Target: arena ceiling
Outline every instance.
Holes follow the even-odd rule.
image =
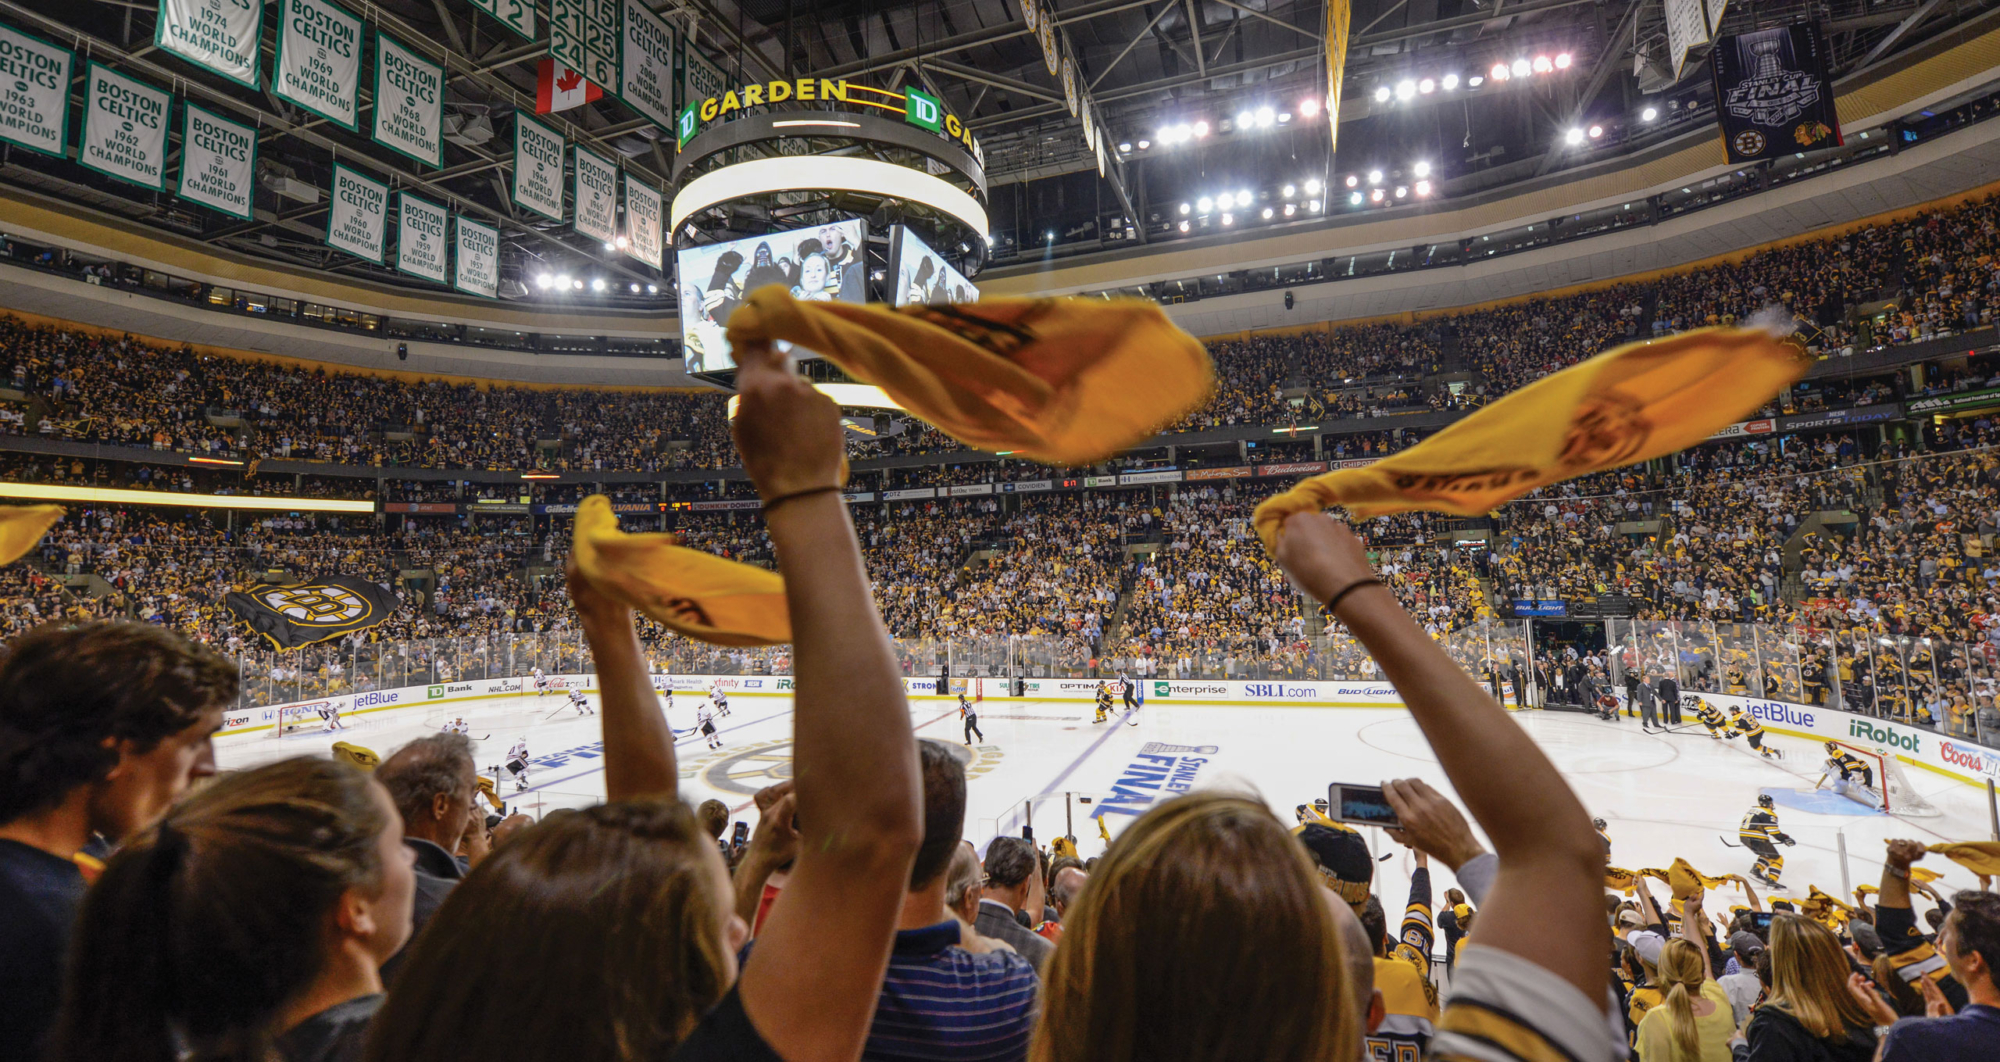
[[[1128,154],[1102,180],[1014,0],[739,0],[650,0],[726,73],[747,80],[814,74],[891,88],[916,83],[943,98],[981,140],[998,224],[1014,210],[1080,238],[1177,198],[1253,176],[1326,174],[1422,159],[1467,188],[1508,181],[1564,166],[1558,133],[1581,120],[1629,123],[1644,98],[1700,100],[1707,78],[1697,51],[1676,86],[1667,70],[1661,0],[1354,0],[1338,158],[1329,159],[1324,121]],[[262,129],[255,218],[236,221],[186,202],[102,177],[74,162],[10,148],[0,158],[0,181],[270,262],[397,283],[395,272],[325,247],[326,194],[336,159],[393,185],[447,201],[451,208],[499,227],[504,241],[502,295],[527,297],[530,271],[587,267],[621,285],[662,279],[597,241],[515,207],[508,191],[513,156],[507,118],[516,109],[533,114],[538,61],[546,54],[546,16],[537,42],[511,35],[467,0],[386,0],[348,5],[359,16],[446,59],[446,142],[442,169],[425,167],[271,96],[207,72],[153,47],[157,5],[139,0],[0,0],[0,19]],[[1324,92],[1324,3],[1319,0],[1057,0],[1051,5],[1112,141],[1135,144],[1176,121],[1219,120],[1253,105],[1289,109]],[[1818,17],[1827,29],[1840,77],[1885,61],[1995,6],[2000,0],[1738,0],[1727,9],[1724,33]],[[611,96],[546,119],[569,135],[670,188],[673,135]],[[1409,77],[1476,71],[1517,56],[1564,53],[1573,61],[1558,77],[1524,78],[1479,94],[1431,95],[1376,104],[1375,89]],[[748,218],[712,221],[717,228],[755,226]],[[316,204],[286,193],[313,188]],[[1647,130],[1634,128],[1628,140],[1642,147]],[[268,50],[276,18],[264,20]]]

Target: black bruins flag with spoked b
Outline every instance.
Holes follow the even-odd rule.
[[[231,612],[276,649],[293,649],[378,625],[391,617],[401,602],[395,595],[369,580],[346,576],[332,576],[291,584],[257,584],[226,596]]]

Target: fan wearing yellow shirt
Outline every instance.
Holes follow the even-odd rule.
[[[1363,929],[1374,945],[1374,987],[1381,993],[1386,1014],[1379,1026],[1365,1037],[1363,1057],[1371,1062],[1415,1062],[1425,1056],[1440,1015],[1437,987],[1428,978],[1432,940],[1431,913],[1431,887],[1426,858],[1419,852],[1411,881],[1411,890],[1398,940],[1392,945],[1387,930],[1386,913],[1379,897],[1371,895],[1359,914]]]

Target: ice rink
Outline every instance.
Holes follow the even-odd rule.
[[[1401,709],[1154,704],[1094,725],[1090,706],[1081,702],[988,700],[978,707],[983,738],[967,748],[954,703],[927,698],[910,703],[917,735],[950,743],[965,754],[970,784],[966,836],[981,846],[998,832],[1017,833],[1029,815],[1038,841],[1072,832],[1085,858],[1103,851],[1097,815],[1113,835],[1154,799],[1188,788],[1223,786],[1255,790],[1289,824],[1296,805],[1324,797],[1332,781],[1373,784],[1389,778],[1418,777],[1451,791],[1414,720]],[[1749,874],[1750,854],[1724,844],[1761,791],[1775,794],[1782,828],[1799,842],[1785,853],[1785,893],[1803,897],[1808,883],[1847,899],[1853,886],[1878,881],[1884,839],[1908,836],[1928,843],[1988,838],[1985,792],[1904,763],[1904,774],[1944,816],[1897,819],[1813,788],[1823,757],[1816,741],[1770,733],[1766,741],[1787,754],[1782,762],[1765,761],[1739,742],[1718,741],[1699,731],[1648,736],[1633,719],[1610,723],[1579,714],[1531,711],[1512,716],[1547,752],[1592,813],[1608,820],[1615,867],[1664,867],[1679,855],[1707,875]],[[506,697],[358,716],[344,733],[234,739],[218,750],[225,769],[325,750],[340,739],[387,754],[443,718],[466,718],[482,773],[499,764],[512,743],[525,737],[533,760],[527,790],[501,786],[510,807],[538,817],[555,808],[590,804],[604,799],[599,720],[576,715],[561,695]],[[668,718],[676,729],[684,800],[722,799],[740,818],[754,822],[752,794],[790,774],[791,700],[787,696],[736,694],[718,726],[724,746],[712,752],[692,729],[700,696],[680,693]],[[1377,829],[1362,828],[1378,855],[1381,894],[1392,909],[1402,905],[1412,861]],[[1937,855],[1923,864],[1943,873],[1949,888],[1977,886],[1971,873]],[[1439,867],[1432,876],[1439,892],[1453,880]],[[1844,839],[1849,887],[1844,889],[1840,853]],[[1489,769],[1504,775],[1511,765],[1495,761]]]

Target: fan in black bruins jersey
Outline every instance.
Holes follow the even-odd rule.
[[[1796,841],[1778,829],[1778,820],[1774,812],[1774,800],[1769,794],[1758,796],[1757,806],[1746,813],[1739,827],[1739,840],[1758,857],[1751,873],[1757,879],[1773,887],[1781,887],[1780,876],[1785,862],[1775,846],[1780,843],[1792,847]]]

